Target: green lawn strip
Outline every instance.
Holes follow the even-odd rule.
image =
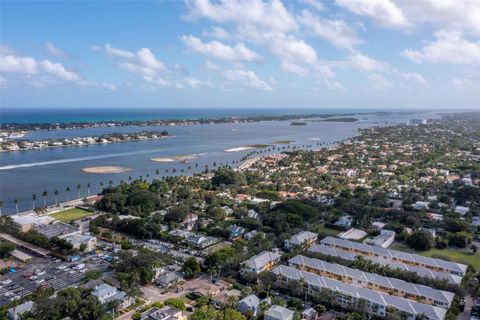
[[[54,218],[63,222],[69,222],[73,220],[78,220],[87,216],[93,215],[95,213],[90,211],[82,209],[76,208],[73,208],[58,212],[56,212],[49,215],[53,217],[55,217]]]
[[[476,253],[474,256],[471,252],[465,252],[465,251],[453,248],[442,249],[432,248],[426,251],[418,252],[401,243],[394,243],[388,248],[390,249],[402,251],[412,253],[416,253],[424,256],[438,258],[443,258],[450,261],[466,264],[472,265],[476,270],[480,270],[480,253]]]
[[[337,235],[342,231],[334,229],[326,227],[324,226],[326,225],[322,224],[316,227],[315,228],[315,232],[322,236],[335,236]]]

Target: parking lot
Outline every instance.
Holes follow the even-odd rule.
[[[69,286],[77,284],[83,279],[86,271],[91,270],[98,270],[104,272],[108,270],[110,263],[104,260],[103,256],[90,255],[80,261],[74,262],[66,262],[53,258],[40,258],[36,257],[23,268],[15,273],[8,274],[0,276],[0,307],[16,299],[22,298],[32,293],[39,287],[50,287],[57,291]]]

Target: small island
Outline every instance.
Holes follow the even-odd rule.
[[[292,126],[303,126],[307,124],[306,122],[298,121],[294,121],[289,124]]]
[[[80,146],[99,144],[106,144],[124,142],[128,142],[157,139],[169,137],[168,132],[166,131],[142,131],[144,132],[130,133],[115,133],[98,136],[56,139],[39,140],[35,141],[25,139],[17,140],[9,140],[0,142],[0,152],[41,149],[57,147]]]

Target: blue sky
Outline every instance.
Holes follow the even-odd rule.
[[[426,0],[420,1],[376,0],[218,1],[200,0],[196,1],[55,1],[51,2],[1,1],[0,103],[2,107],[166,107],[264,108],[399,107],[425,107],[429,108],[480,107],[480,1]]]

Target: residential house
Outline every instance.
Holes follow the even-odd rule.
[[[232,238],[236,238],[244,234],[245,230],[243,227],[238,226],[235,224],[231,225],[230,225],[228,229],[230,233],[230,237]]]
[[[161,276],[157,278],[155,282],[159,285],[164,288],[169,288],[174,285],[182,281],[183,281],[183,277],[181,273],[177,271],[170,271],[172,272],[168,272]]]
[[[255,210],[251,209],[247,212],[247,216],[251,218],[258,219],[260,218],[260,216]]]
[[[32,301],[27,301],[23,303],[11,308],[7,310],[7,318],[10,320],[20,320],[23,314],[24,314],[33,310],[34,306],[34,302]]]
[[[285,241],[285,246],[287,249],[291,249],[294,247],[303,246],[307,248],[313,245],[317,242],[318,238],[318,234],[312,232],[306,231],[302,231],[294,235],[289,239]]]
[[[209,236],[205,236],[197,234],[187,237],[186,242],[191,246],[200,249],[204,249],[214,244],[219,242],[219,239]]]
[[[170,306],[164,306],[163,308],[159,308],[155,307],[151,308],[146,311],[142,313],[140,319],[143,320],[186,320],[187,318],[185,314],[182,311]]]
[[[394,242],[395,238],[395,231],[391,230],[381,230],[379,235],[372,239],[366,241],[370,244],[382,247],[383,248],[387,248]]]
[[[310,307],[310,308],[305,309],[301,314],[301,320],[317,320],[318,316],[318,312],[313,308]]]
[[[421,201],[417,201],[413,206],[415,210],[419,210],[428,209],[429,203],[430,202]]]
[[[264,316],[264,320],[293,320],[294,315],[294,311],[291,310],[278,305],[272,305],[267,311]]]
[[[120,308],[122,309],[127,307],[134,303],[134,299],[132,297],[128,297],[125,292],[121,291],[116,288],[104,283],[100,285],[96,286],[92,292],[92,296],[93,295],[97,297],[101,304],[105,304],[112,301],[118,301],[120,304]]]
[[[345,215],[341,217],[334,223],[334,225],[345,228],[346,229],[350,228],[352,225],[353,221],[352,217],[348,215]]]
[[[278,252],[272,251],[264,251],[254,256],[249,259],[242,262],[243,269],[241,270],[244,272],[249,272],[260,273],[264,271],[268,271],[272,269],[274,265],[276,265],[280,260],[281,256]]]
[[[251,294],[240,300],[237,307],[238,311],[244,314],[250,314],[255,317],[257,316],[259,309],[260,300],[259,299],[256,295],[252,294]]]
[[[456,206],[454,211],[457,213],[458,213],[463,216],[467,214],[468,213],[470,209],[468,207],[462,206]]]

